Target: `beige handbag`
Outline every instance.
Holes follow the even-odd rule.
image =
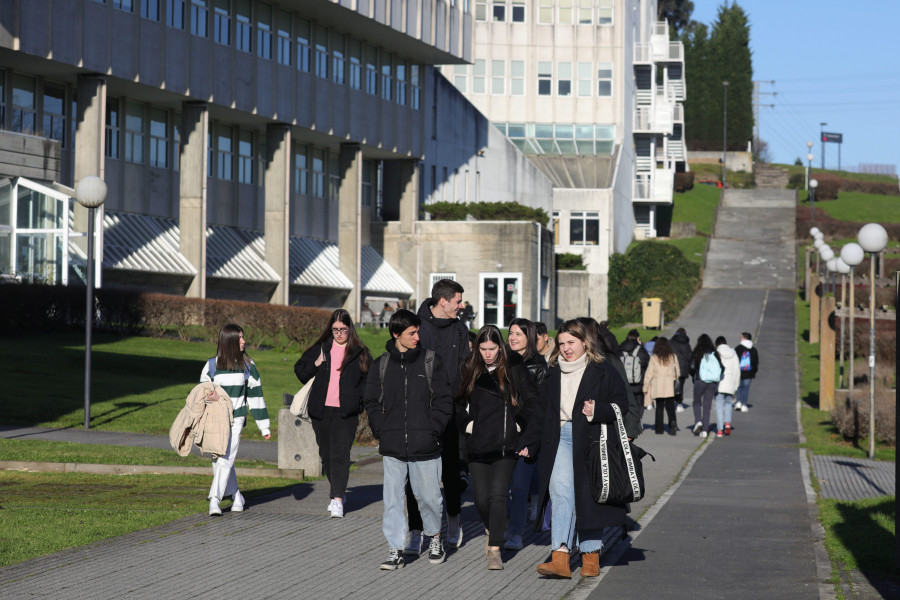
[[[315,380],[315,375],[295,394],[288,412],[294,415],[303,418],[308,418],[308,403],[310,394]],[[324,358],[323,350],[320,350],[320,357]]]

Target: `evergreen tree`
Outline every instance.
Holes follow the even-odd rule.
[[[672,37],[676,37],[693,23],[691,19],[694,5],[690,0],[658,0],[658,8],[657,21],[667,20],[669,25]]]
[[[708,30],[706,24],[696,23],[692,28],[682,34],[685,57],[686,85],[687,100],[684,104],[686,140],[691,149],[706,149],[709,145],[709,139],[711,135],[708,115],[712,114],[713,108],[710,104],[709,85],[710,73],[706,65],[708,64],[707,55],[709,48]]]

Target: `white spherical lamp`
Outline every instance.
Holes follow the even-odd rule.
[[[828,246],[826,245],[819,249],[820,255],[822,260],[827,261],[832,259],[835,255],[833,250]]]
[[[818,227],[812,227],[810,230],[810,235],[814,237],[816,236],[816,234],[820,233],[820,231]]]
[[[826,263],[826,267],[829,271],[833,272],[837,272],[837,261],[840,259],[832,257],[834,258],[832,258],[827,260]]]
[[[78,202],[83,206],[87,208],[96,208],[102,205],[105,201],[108,190],[107,185],[100,177],[94,176],[87,176],[78,181],[75,187],[75,196]]]
[[[840,274],[845,275],[849,273],[852,268],[844,261],[842,257],[839,257],[836,259],[837,265],[836,271]]]
[[[824,240],[820,238],[816,238],[814,242],[814,247],[818,250],[820,250],[825,244]]]
[[[882,225],[875,223],[869,223],[861,228],[858,235],[859,244],[865,252],[876,253],[884,249],[888,240],[888,235],[885,229]]]
[[[858,244],[852,242],[845,245],[841,250],[840,256],[844,263],[845,263],[851,268],[852,268],[860,264],[864,258],[864,249]]]

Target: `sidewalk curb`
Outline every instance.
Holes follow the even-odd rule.
[[[24,461],[0,461],[0,470],[9,470],[31,472],[60,473],[77,473],[111,475],[149,474],[210,475],[212,470],[208,467],[167,466],[101,464],[77,463],[34,462]],[[300,480],[304,478],[304,473],[302,469],[235,468],[236,474],[242,477],[262,477],[295,479]]]

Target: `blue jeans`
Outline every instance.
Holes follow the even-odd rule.
[[[443,502],[440,488],[442,467],[440,456],[427,460],[407,461],[385,456],[383,460],[384,479],[383,488],[383,532],[391,548],[401,550],[405,547],[408,530],[406,516],[404,510],[405,488],[408,477],[422,517],[423,525],[423,533],[427,536],[434,536],[440,533],[443,513]]]
[[[508,529],[509,534],[522,535],[525,530],[528,508],[528,498],[533,477],[536,471],[536,463],[527,463],[524,458],[520,457],[513,473],[510,488],[510,498],[508,512],[509,516]]]
[[[724,430],[725,423],[730,423],[732,416],[734,397],[732,394],[717,393],[715,398],[715,402],[717,421],[717,430],[721,431]]]
[[[552,550],[557,550],[564,544],[571,550],[574,546],[576,516],[575,507],[575,489],[573,459],[572,422],[567,422],[561,426],[560,439],[550,480],[549,487],[552,520],[551,531]],[[599,551],[602,547],[602,529],[594,531],[582,531],[583,536],[579,536],[579,547],[583,553]]]
[[[743,405],[743,406],[747,406],[749,395],[749,391],[751,384],[753,380],[749,378],[740,380],[740,385],[737,391],[737,402]]]

